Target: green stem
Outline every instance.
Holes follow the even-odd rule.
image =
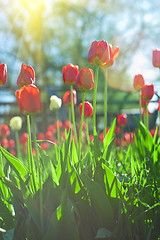
[[[31,138],[31,134],[30,119],[28,114],[27,117],[27,121],[28,137],[28,149],[27,147],[28,151],[28,164],[30,176],[31,182],[32,190],[35,194],[36,189],[35,178],[35,173],[33,169],[33,165],[32,163],[33,159],[32,150]]]
[[[72,108],[68,107],[68,119],[70,123],[70,127],[71,125],[71,109]]]
[[[96,126],[96,95],[97,91],[98,79],[99,66],[97,66],[96,69],[95,76],[94,91],[93,107],[93,134],[96,135],[97,135]]]
[[[70,88],[71,100],[71,109],[72,119],[74,134],[75,138],[76,148],[78,145],[77,134],[75,120],[74,105],[73,100],[73,96],[72,89],[73,91],[73,87],[71,84]]]
[[[142,122],[142,114],[141,107],[142,109],[141,102],[141,94],[139,90],[138,92],[139,106],[140,118],[140,122]]]
[[[106,134],[107,120],[107,80],[105,77],[104,90],[104,138]],[[108,73],[108,69],[107,72]],[[108,78],[108,74],[107,75]]]
[[[31,116],[31,120],[32,124],[33,135],[34,145],[36,153],[36,158],[38,167],[39,177],[39,183],[40,199],[40,215],[41,229],[43,229],[43,202],[42,187],[42,175],[40,163],[39,154],[38,148],[37,144],[36,135],[35,125],[34,116]]]
[[[149,128],[148,123],[148,105],[146,105],[145,112],[146,110],[145,115],[145,125],[148,131]]]
[[[15,137],[16,143],[17,153],[17,157],[20,158],[21,158],[21,155],[19,141],[19,136],[18,131],[15,131]]]
[[[57,134],[58,144],[60,147],[60,134],[59,123],[58,114],[58,110],[56,110],[56,115],[57,129]]]
[[[78,153],[78,157],[80,160],[80,156],[81,144],[82,130],[83,125],[84,113],[84,105],[85,95],[85,91],[83,91],[82,96],[82,109],[81,118],[81,122],[79,132],[79,138]]]
[[[89,147],[90,144],[89,132],[88,123],[88,118],[86,118],[86,136],[88,144]]]

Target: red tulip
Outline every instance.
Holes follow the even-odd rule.
[[[93,70],[86,67],[85,67],[81,69],[78,74],[76,78],[76,88],[79,90],[83,90],[83,91],[87,90],[91,90],[94,86],[94,77]]]
[[[113,51],[112,46],[112,45],[107,43],[107,42],[103,40],[101,41],[96,41],[92,42],[92,43],[89,50],[88,55],[88,62],[92,64],[93,65],[97,65],[101,67],[102,68],[106,68],[112,66],[113,63],[116,58],[118,57],[119,53],[119,47],[115,47]]]
[[[63,126],[64,131],[66,129],[68,132],[71,127],[71,130],[73,130],[73,125],[69,120],[65,120]]]
[[[45,137],[44,133],[40,132],[37,137],[38,140],[44,140],[45,138]]]
[[[93,114],[93,107],[91,103],[87,101],[85,101],[84,104],[84,118],[87,118],[92,116]],[[82,111],[82,103],[79,104],[80,117],[81,117]]]
[[[15,141],[12,139],[11,138],[8,142],[9,148],[11,148],[11,149],[15,147]]]
[[[35,73],[32,67],[28,65],[26,65],[23,63],[22,62],[21,70],[17,80],[17,86],[20,87],[24,87],[22,86],[27,85],[34,84],[36,79],[35,78]]]
[[[147,84],[143,86],[142,89],[142,93],[141,93],[143,98],[147,101],[152,99],[153,96],[155,92],[154,91],[154,85],[153,84],[147,85]]]
[[[62,121],[60,120],[58,120],[58,125],[60,130],[63,126]],[[54,125],[56,130],[57,130],[57,120]]]
[[[140,74],[136,75],[135,74],[133,85],[136,90],[138,90],[142,89],[142,88],[144,85],[145,84],[143,76]]]
[[[56,129],[54,124],[50,124],[47,129],[47,131],[53,132],[51,133],[54,134],[56,133]]]
[[[3,63],[1,63],[0,66],[0,86],[5,85],[7,81],[7,65]]]
[[[74,65],[70,63],[68,65],[63,67],[62,71],[63,75],[63,80],[65,84],[72,85],[76,83],[76,77],[78,73],[79,69],[80,68],[76,65]]]
[[[1,127],[0,131],[1,129],[1,135],[2,137],[6,137],[9,136],[10,132],[10,131],[9,127],[5,124],[2,124]]]
[[[160,68],[160,49],[155,49],[154,51],[153,49],[152,60],[153,66],[156,67]]]
[[[1,140],[1,146],[6,149],[7,149],[9,145],[8,140],[6,137],[3,137]]]
[[[22,87],[20,90],[16,91],[16,95],[18,104],[21,112],[26,115],[35,115],[41,112],[42,108],[41,100],[40,95],[38,88],[34,85],[30,84],[32,85],[27,85]]]
[[[120,127],[125,127],[127,124],[127,115],[125,114],[121,114],[118,116],[117,123]]]
[[[27,146],[28,133],[23,133],[19,140],[19,143],[24,146]]]
[[[66,105],[71,104],[71,95],[70,91],[69,91],[65,92],[65,93],[63,97],[63,104]],[[76,90],[73,89],[72,91],[73,97],[73,104],[76,105],[77,101],[76,94]]]
[[[48,143],[44,142],[45,143],[41,143],[40,145],[43,150],[47,150],[49,146]]]
[[[141,105],[142,107],[146,107],[150,101],[151,100],[146,101],[143,97],[142,92],[141,93]]]

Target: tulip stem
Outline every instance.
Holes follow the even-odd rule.
[[[21,158],[21,154],[19,144],[19,136],[18,131],[15,131],[15,137],[16,143],[17,153],[17,157],[20,158]]]
[[[142,114],[141,107],[142,109],[141,102],[141,95],[140,91],[138,91],[138,95],[139,103],[139,110],[140,118],[140,122],[142,122]]]
[[[32,176],[30,176],[32,188],[32,189],[35,194],[36,189],[35,178],[35,173],[33,169],[33,160],[34,162],[32,152],[31,135],[31,133],[30,120],[29,115],[27,115],[27,121],[28,137],[27,143],[28,145],[27,147],[28,151],[28,160],[29,174]]]
[[[82,96],[82,107],[81,118],[81,122],[79,132],[79,138],[78,153],[78,157],[80,160],[81,145],[82,131],[83,124],[84,114],[84,105],[85,95],[85,91],[83,91]]]
[[[106,134],[107,120],[107,80],[105,77],[104,90],[104,138]],[[108,69],[107,72],[107,79],[108,77],[109,73],[108,75]]]
[[[89,132],[88,123],[88,118],[86,118],[86,136],[88,144],[89,147],[90,144]]]
[[[76,148],[78,145],[77,134],[75,120],[74,106],[73,99],[73,87],[71,84],[70,88],[71,102],[71,109],[72,119],[74,134],[75,138]]]
[[[34,145],[36,153],[36,158],[38,167],[39,175],[39,183],[40,199],[40,215],[41,229],[43,229],[43,202],[42,187],[42,175],[40,163],[39,154],[38,148],[37,144],[36,135],[35,125],[34,116],[31,116],[32,127],[33,133],[33,137]]]
[[[98,79],[99,66],[96,66],[95,76],[94,91],[93,107],[93,135],[97,135],[96,126],[96,95],[97,91]]]
[[[58,114],[58,110],[56,110],[56,115],[57,129],[57,136],[58,144],[60,147],[60,134],[59,123]]]

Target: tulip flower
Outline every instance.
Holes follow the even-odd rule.
[[[92,116],[93,114],[93,107],[91,103],[87,101],[85,101],[84,104],[84,118],[87,118]],[[80,117],[81,117],[82,111],[82,103],[79,104]]]
[[[5,85],[7,81],[7,65],[3,63],[1,63],[0,66],[0,86]]]
[[[63,97],[63,103],[64,105],[68,105],[71,104],[71,93],[72,92],[69,91],[65,92],[65,93]],[[73,89],[72,91],[73,99],[73,104],[76,105],[77,101],[76,94],[76,90]]]
[[[82,91],[91,90],[94,86],[94,75],[93,70],[86,67],[85,67],[81,69],[78,74],[76,78],[76,88],[79,90],[84,90]]]
[[[7,149],[9,145],[8,140],[6,137],[3,137],[1,140],[1,146],[6,149]]]
[[[135,90],[138,90],[142,89],[142,88],[144,85],[145,84],[143,76],[140,74],[136,75],[135,74],[133,85]]]
[[[22,127],[22,118],[18,116],[11,118],[11,119],[9,124],[12,131],[19,131]]]
[[[57,110],[61,108],[62,102],[62,100],[55,95],[52,95],[50,98],[50,106],[49,107],[51,111]]]
[[[142,89],[142,93],[141,93],[143,97],[146,101],[151,100],[155,92],[154,91],[154,85],[153,84],[147,85],[147,84],[143,86]]]
[[[27,134],[26,132],[22,134],[19,140],[19,143],[24,146],[27,146],[28,132]]]
[[[54,124],[50,124],[47,129],[47,131],[53,132],[51,133],[54,134],[56,133],[56,129]]]
[[[44,140],[45,138],[45,137],[44,133],[40,132],[37,137],[38,140]]]
[[[120,127],[125,127],[127,124],[127,115],[125,114],[121,114],[118,116],[117,123]]]
[[[119,47],[115,47],[113,51],[112,46],[112,45],[107,43],[107,42],[103,40],[101,41],[96,41],[92,42],[92,43],[89,50],[88,55],[88,62],[92,64],[92,65],[96,65],[102,68],[106,68],[112,66],[115,59],[118,57],[119,53]]]
[[[143,98],[142,91],[141,93],[141,106],[143,107],[147,107],[147,106],[150,101],[149,99],[148,101]]]
[[[17,86],[20,87],[24,87],[22,86],[27,85],[34,84],[36,79],[35,78],[35,73],[32,67],[28,65],[26,65],[23,63],[22,62],[21,70],[17,80]]]
[[[76,83],[76,77],[78,73],[79,69],[80,68],[76,65],[74,65],[70,63],[66,66],[64,66],[62,70],[63,78],[64,83],[68,85],[72,85]]]
[[[1,136],[4,137],[5,137],[9,136],[10,132],[10,131],[9,127],[5,124],[2,124],[1,126],[0,133],[1,131]]]
[[[16,96],[19,107],[21,112],[26,115],[36,115],[41,112],[42,108],[41,100],[39,91],[37,87],[35,85],[31,84],[32,85],[27,85],[22,87],[21,89],[16,91]]]
[[[15,147],[15,141],[12,139],[11,138],[8,142],[8,147],[11,149]]]
[[[160,68],[160,49],[156,49],[154,50],[153,51],[152,58],[152,62],[154,67]]]
[[[56,121],[54,125],[54,126],[56,130],[58,126],[60,129],[64,126],[63,125],[61,120],[57,120],[59,121]]]

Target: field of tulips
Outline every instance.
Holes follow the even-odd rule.
[[[111,126],[107,126],[107,82],[104,80],[104,128],[102,132],[97,128],[96,117],[96,103],[99,71],[111,67],[119,54],[119,47],[114,48],[105,41],[94,41],[89,48],[88,57],[88,63],[95,66],[95,73],[92,69],[85,67],[81,69],[76,65],[70,63],[62,68],[62,79],[69,89],[63,96],[63,101],[55,95],[51,95],[49,109],[55,112],[56,117],[48,127],[46,132],[37,131],[35,116],[43,111],[40,92],[36,85],[35,73],[32,67],[22,63],[21,70],[16,82],[19,88],[16,92],[17,103],[22,114],[26,116],[27,131],[20,134],[23,123],[21,116],[14,116],[8,125],[4,123],[0,127],[1,144],[0,149],[0,239],[5,240],[54,240],[92,240],[97,239],[116,240],[160,240],[160,144],[159,131],[160,124],[152,129],[149,128],[149,122],[150,114],[148,110],[148,105],[155,93],[153,84],[146,84],[142,74],[134,75],[133,86],[139,97],[139,119],[133,116],[136,126],[134,131],[128,131],[127,115],[123,113],[113,120]],[[7,81],[7,66],[3,62],[0,66],[0,85],[5,85]],[[76,96],[80,90],[82,94],[82,100],[79,106],[80,122],[76,122],[75,114]],[[64,122],[58,118],[58,112],[62,105],[67,105],[68,117]],[[156,48],[153,52],[153,66],[160,69],[160,50]],[[93,96],[93,104],[86,100],[85,94],[89,90]],[[156,111],[160,113],[158,100],[158,107]]]

